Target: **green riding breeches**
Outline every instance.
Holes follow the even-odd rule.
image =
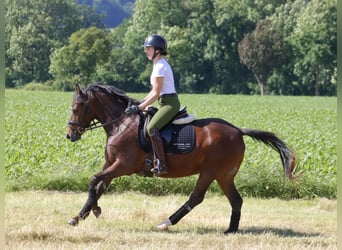
[[[147,131],[149,135],[153,134],[154,129],[158,129],[159,130],[163,128],[166,124],[170,122],[172,118],[176,115],[179,110],[180,106],[180,103],[177,95],[176,94],[173,94],[169,95],[162,95],[158,100],[159,105],[158,110],[153,117],[150,122],[147,128]]]

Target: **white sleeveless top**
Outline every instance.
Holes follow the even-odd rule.
[[[150,79],[152,85],[152,79],[156,77],[164,77],[163,84],[161,91],[159,95],[176,93],[176,89],[175,88],[173,72],[171,67],[168,63],[165,58],[161,58],[161,59],[157,61],[157,63],[153,65],[153,68]]]

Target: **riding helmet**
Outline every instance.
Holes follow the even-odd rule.
[[[150,46],[154,47],[155,49],[159,49],[161,55],[167,55],[167,42],[165,38],[157,34],[153,34],[149,36],[148,36],[145,41],[143,46],[145,47]]]

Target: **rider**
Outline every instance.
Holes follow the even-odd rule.
[[[128,113],[136,113],[145,109],[158,99],[159,108],[151,120],[147,128],[147,132],[150,137],[154,154],[154,166],[151,170],[155,175],[167,174],[167,166],[165,158],[165,154],[161,136],[159,131],[176,115],[180,107],[180,103],[176,92],[172,68],[164,57],[167,55],[167,42],[164,37],[157,34],[153,34],[147,37],[143,45],[147,58],[153,61],[153,68],[150,79],[152,88],[148,95],[144,98],[138,106],[132,106],[127,108],[125,112]]]

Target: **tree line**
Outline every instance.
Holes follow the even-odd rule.
[[[77,3],[72,0],[5,0],[6,12],[5,40],[6,56],[6,87],[21,87],[33,82],[42,84],[57,90],[72,90],[75,81],[85,85],[95,81],[103,81],[131,92],[147,91],[150,87],[149,78],[152,65],[146,58],[142,48],[143,43],[148,34],[157,33],[163,35],[168,41],[169,53],[168,60],[173,68],[178,91],[185,93],[305,95],[336,95],[337,63],[337,17],[336,0],[264,0],[256,1],[244,0],[240,1],[230,0],[135,0],[132,16],[113,29],[105,29],[100,16],[89,6]]]

